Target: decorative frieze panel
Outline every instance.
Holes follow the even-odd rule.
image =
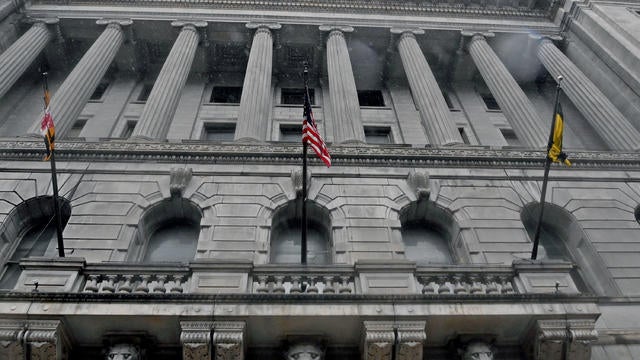
[[[215,351],[215,360],[244,360],[245,349],[246,345],[245,337],[246,331],[246,326],[245,322],[239,321],[216,321],[214,324],[213,342]]]

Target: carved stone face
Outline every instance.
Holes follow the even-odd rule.
[[[285,360],[324,360],[323,352],[319,346],[315,344],[309,343],[300,343],[294,344],[287,350]]]
[[[106,360],[141,360],[139,352],[137,347],[133,345],[129,344],[116,344],[111,347],[107,353]]]
[[[463,356],[463,360],[493,360],[494,356],[493,351],[490,346],[483,342],[472,342],[468,344],[465,351]]]

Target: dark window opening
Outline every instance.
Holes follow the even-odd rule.
[[[443,91],[442,94],[445,101],[449,110],[454,110],[455,108],[448,93]]]
[[[490,94],[481,94],[482,100],[484,101],[485,105],[488,110],[500,110],[500,108],[495,98]]]
[[[365,127],[364,130],[366,143],[373,144],[388,144],[392,143],[391,132],[390,128],[386,127]]]
[[[143,261],[144,263],[165,262],[185,262],[193,260],[196,251],[200,228],[199,224],[187,219],[173,219],[168,221],[153,233],[150,238]]]
[[[462,139],[465,145],[466,144],[470,144],[470,143],[469,139],[467,135],[464,127],[459,127],[458,130]]]
[[[235,124],[225,123],[213,123],[209,124],[206,124],[204,128],[203,140],[214,141],[231,141],[234,139],[235,131]]]
[[[121,137],[124,138],[128,138],[132,135],[136,125],[137,125],[137,122],[135,121],[127,121]]]
[[[283,124],[280,127],[280,134],[279,141],[288,142],[302,142],[302,129],[301,125]]]
[[[501,132],[505,140],[509,146],[520,146],[522,145],[519,138],[517,136],[513,130],[509,129],[500,129]]]
[[[304,102],[304,89],[292,88],[281,88],[281,104],[298,105],[302,105]],[[309,89],[309,96],[311,105],[315,105],[315,94],[314,89]]]
[[[242,92],[242,87],[213,87],[209,102],[214,103],[236,103],[234,104],[240,103]]]
[[[69,130],[66,136],[66,137],[71,138],[75,138],[79,137],[81,132],[83,129],[85,125],[87,120],[82,119],[84,120],[77,120]]]
[[[100,82],[94,91],[90,98],[90,100],[98,101],[102,99],[104,95],[110,84],[107,82]]]
[[[383,96],[382,91],[378,90],[359,90],[358,93],[358,98],[360,106],[365,107],[384,107],[385,105]]]
[[[142,102],[146,102],[148,99],[151,92],[153,88],[153,85],[151,84],[144,84],[139,94],[138,93],[137,101]]]

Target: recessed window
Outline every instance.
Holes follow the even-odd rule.
[[[392,143],[391,132],[390,128],[386,127],[365,127],[364,130],[366,143],[373,144],[388,144]]]
[[[108,83],[110,82],[106,82],[102,81],[104,82],[100,82],[94,91],[90,98],[90,100],[94,101],[98,101],[102,100],[103,97],[110,84]]]
[[[500,108],[495,98],[490,94],[481,94],[482,99],[484,102],[487,109],[488,110],[500,110]]]
[[[242,87],[213,87],[209,102],[214,103],[231,103],[236,104],[240,103],[242,92]]]
[[[231,141],[234,139],[235,131],[235,124],[229,123],[209,123],[204,126],[203,140],[214,141]]]
[[[458,130],[462,139],[465,145],[466,144],[470,144],[470,142],[465,129],[464,127],[458,127]]]
[[[383,96],[382,91],[378,90],[360,90],[356,93],[358,93],[358,98],[360,106],[365,107],[384,107],[385,105]]]
[[[134,130],[137,123],[136,121],[127,121],[125,127],[121,136],[123,138],[128,138],[132,135]]]
[[[450,213],[427,200],[422,200],[412,203],[400,211],[401,233],[406,258],[421,265],[432,264],[450,264],[455,262],[455,258],[450,245],[458,230],[458,226]]]
[[[144,263],[165,262],[187,262],[193,259],[196,252],[197,243],[200,231],[200,225],[188,219],[173,219],[166,222],[151,235],[148,244],[143,261]]]
[[[280,124],[280,132],[279,141],[288,142],[302,142],[302,129],[301,125],[285,124]]]
[[[304,102],[304,89],[292,88],[281,88],[281,104],[292,105],[302,105]],[[309,96],[311,105],[315,105],[315,94],[314,89],[309,89]]]
[[[448,93],[449,92],[442,91],[442,94],[445,101],[449,110],[455,110],[455,106],[454,106]]]
[[[141,102],[146,102],[148,99],[151,92],[153,88],[153,84],[143,84],[143,85],[140,91],[136,100],[136,101]]]
[[[75,138],[80,137],[80,134],[83,129],[85,125],[87,120],[83,119],[82,120],[78,120],[74,122],[73,126],[69,130],[66,136],[66,137],[71,138]]]
[[[500,129],[500,131],[503,137],[509,146],[520,146],[522,145],[519,139],[514,131],[510,129]]]

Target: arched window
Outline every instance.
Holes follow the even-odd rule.
[[[19,261],[24,258],[38,256],[57,256],[57,236],[53,205],[53,198],[49,196],[42,196],[27,200],[16,207],[8,216],[1,229],[3,269],[0,284],[0,289],[10,289],[14,288],[21,273],[19,266]],[[61,218],[63,229],[69,219],[71,212],[71,207],[67,199],[59,198],[59,205],[61,213]]]
[[[302,231],[301,218],[301,200],[291,201],[276,211],[272,220],[270,243],[270,253],[271,263],[300,263],[301,257],[301,235]],[[330,218],[327,210],[310,201],[307,201],[307,264],[328,264],[332,262],[332,258],[330,250],[331,238],[330,231],[331,227]]]
[[[450,264],[456,261],[455,257],[452,251],[452,242],[454,235],[458,233],[458,228],[452,216],[443,209],[437,206],[433,202],[422,200],[424,201],[414,202],[403,209],[400,214],[402,240],[404,245],[406,258],[415,262],[420,265],[431,264]]]
[[[202,211],[192,202],[183,198],[173,198],[163,201],[153,206],[146,211],[141,218],[133,247],[130,251],[129,259],[146,263],[169,262],[188,262],[194,259],[196,253],[202,215]]]

